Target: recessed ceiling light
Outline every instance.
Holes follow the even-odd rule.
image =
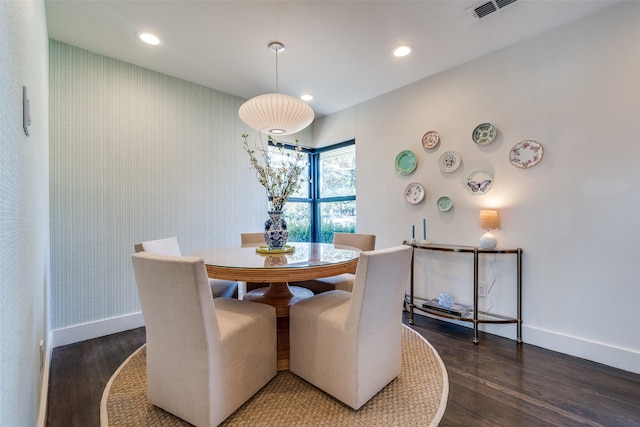
[[[410,45],[403,45],[396,47],[393,51],[393,55],[397,57],[403,57],[408,55],[413,51],[413,47]]]
[[[310,94],[304,94],[299,97],[304,101],[310,101],[314,99],[314,96]]]
[[[144,32],[138,32],[139,33],[136,33],[137,37],[144,42],[151,45],[158,45],[160,42],[159,38],[154,35],[150,33]]]

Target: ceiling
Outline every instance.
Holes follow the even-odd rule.
[[[279,92],[295,96],[310,92],[316,97],[309,103],[318,116],[330,114],[443,71],[465,62],[596,12],[615,3],[611,0],[519,0],[478,21],[468,12],[467,8],[489,1],[446,0],[394,1],[225,1],[211,0],[205,1],[45,0],[49,38],[244,98],[276,91],[275,54],[266,46],[275,39],[285,44],[285,51],[278,55]],[[159,46],[145,45],[134,36],[138,31],[150,31],[162,39]],[[404,58],[393,58],[392,48],[404,43],[414,46],[413,54]]]

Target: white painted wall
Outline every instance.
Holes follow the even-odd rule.
[[[640,270],[635,266],[637,245],[640,234],[640,171],[638,167],[640,124],[640,2],[625,2],[575,23],[505,49],[333,115],[317,120],[314,128],[317,147],[355,137],[357,150],[358,232],[378,234],[377,247],[393,246],[410,237],[411,225],[415,224],[420,238],[423,218],[427,220],[430,241],[476,246],[481,233],[477,220],[479,208],[492,207],[500,209],[501,229],[495,232],[500,246],[524,248],[524,341],[640,373],[640,332],[635,321],[640,292]],[[416,295],[433,298],[442,290],[450,292],[461,302],[471,303],[471,259],[421,253],[417,255]],[[484,307],[499,312],[514,312],[515,260],[498,258],[494,264],[497,276],[491,300],[482,300]],[[511,165],[507,157],[512,146],[523,139],[535,139],[545,147],[544,160],[532,169],[522,170]],[[480,168],[494,173],[494,188],[484,196],[472,196],[464,187],[465,176]],[[403,149],[413,150],[418,157],[418,169],[408,177],[399,176],[394,170],[394,157]],[[476,146],[470,132],[481,122],[492,122],[499,130],[499,137],[488,146]],[[403,188],[415,180],[426,186],[427,200],[414,207],[403,200]],[[447,149],[460,152],[463,166],[452,174],[441,173],[437,160]],[[442,140],[437,148],[428,152],[420,145],[423,133],[438,130]],[[435,201],[444,194],[453,198],[455,208],[445,213],[438,212]],[[485,260],[481,278],[492,283],[491,258]],[[498,334],[514,337],[515,327],[485,328]],[[445,280],[426,283],[426,276]],[[489,19],[476,25],[490,25]]]
[[[48,155],[49,150],[48,127],[48,72],[47,32],[44,3],[40,1],[0,1],[0,426],[35,426],[38,419],[41,386],[45,370],[41,370],[40,341],[47,347],[47,297],[49,288]],[[32,123],[28,138],[23,131],[22,86],[26,86],[31,107]]]

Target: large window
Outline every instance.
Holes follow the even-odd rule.
[[[285,205],[283,216],[287,222],[290,241],[332,242],[334,232],[356,232],[356,179],[355,156],[355,140],[342,143],[318,149],[303,149],[308,156],[308,185],[304,185]]]

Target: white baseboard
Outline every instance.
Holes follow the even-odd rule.
[[[111,318],[60,329],[53,330],[53,341],[52,346],[53,348],[120,332],[144,326],[144,320],[141,312],[123,316]]]
[[[550,350],[602,364],[634,373],[640,374],[640,352],[630,349],[613,346],[609,344],[591,341],[582,338],[566,335],[555,331],[551,331],[523,324],[522,329],[523,342]],[[478,327],[481,331],[511,339],[515,339],[515,325],[485,325]],[[414,314],[445,321],[469,328],[473,327],[471,323],[457,321],[436,316],[431,316],[416,310]]]
[[[550,331],[530,326],[523,325],[523,335],[526,339],[527,343],[562,353],[592,361],[635,373],[640,374],[640,352],[630,349],[614,346],[609,344],[591,341],[581,338],[563,334],[555,331]]]
[[[39,409],[37,424],[38,427],[45,427],[47,410],[49,377],[52,351],[52,333],[51,330],[48,334],[45,345],[44,357],[42,369],[42,376]]]
[[[44,352],[43,369],[37,427],[44,427],[46,423],[49,378],[51,361],[53,348],[86,340],[125,331],[139,327],[144,326],[144,321],[141,312],[132,314],[74,326],[72,327],[59,329],[49,332],[45,343],[46,347]]]

